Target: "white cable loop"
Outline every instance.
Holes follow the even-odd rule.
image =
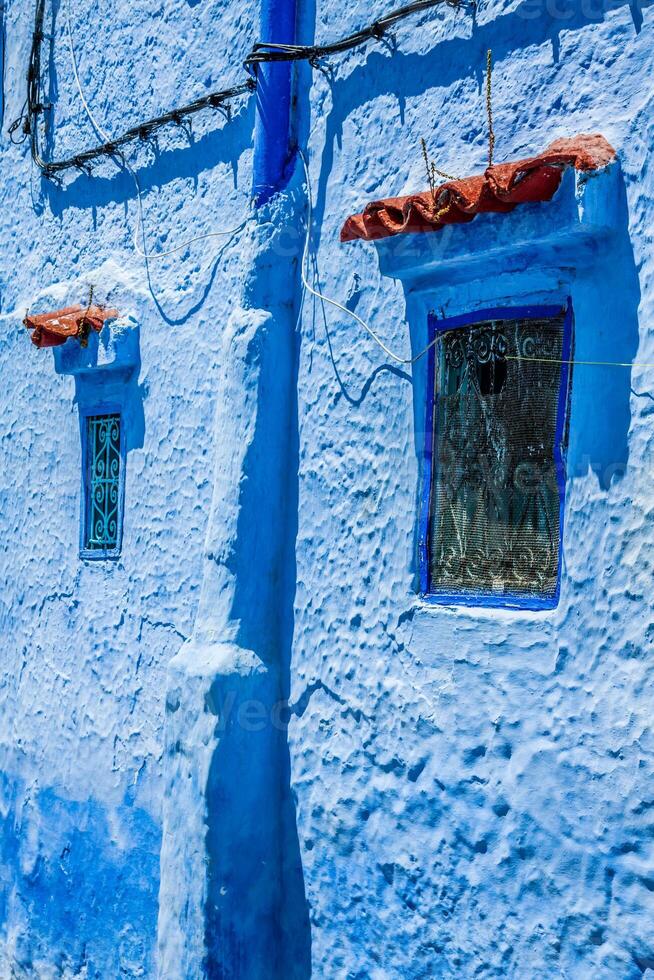
[[[319,299],[347,314],[360,324],[387,356],[399,364],[412,365],[426,355],[430,349],[438,343],[439,337],[434,338],[422,351],[415,356],[408,358],[401,357],[390,350],[371,327],[360,317],[354,312],[335,300],[328,297],[312,287],[307,278],[307,261],[309,257],[309,250],[311,233],[313,204],[310,177],[306,157],[302,150],[298,149],[299,155],[303,163],[307,188],[307,228],[301,266],[302,283],[306,290]]]
[[[137,173],[127,160],[122,151],[118,150],[115,154],[124,169],[128,171],[134,182],[137,193],[137,221],[133,236],[134,249],[147,263],[152,260],[162,258],[184,250],[193,243],[217,237],[227,237],[235,234],[244,228],[247,221],[247,217],[237,226],[229,230],[205,233],[194,237],[172,248],[154,253],[147,250],[144,221],[144,214],[141,188]],[[69,0],[66,0],[65,6],[68,38],[73,72],[77,89],[84,109],[97,135],[105,142],[111,142],[111,136],[105,132],[93,115],[84,94],[79,75],[71,24]],[[138,242],[139,234],[143,243],[143,249]]]
[[[307,278],[307,264],[309,253],[313,207],[310,177],[306,158],[302,150],[298,151],[304,167],[307,189],[307,227],[301,267],[301,275],[304,288],[314,296],[353,318],[370,336],[388,357],[397,363],[410,366],[420,360],[438,341],[438,337],[431,341],[420,353],[413,357],[405,358],[394,353],[365,321],[354,312],[335,300],[326,296],[312,286]],[[136,187],[138,206],[137,223],[133,237],[134,249],[148,262],[153,259],[159,259],[183,250],[193,243],[215,237],[222,237],[234,235],[245,226],[247,218],[235,228],[219,232],[211,232],[196,236],[170,249],[155,253],[148,252],[146,245],[143,215],[142,193],[138,176],[121,151],[117,151],[116,155],[124,169],[130,173]],[[68,37],[72,67],[77,89],[84,109],[97,135],[106,142],[110,142],[111,138],[103,129],[95,118],[85,97],[79,76],[71,25],[69,0],[65,4]],[[139,232],[143,243],[143,248],[140,247],[138,240]]]

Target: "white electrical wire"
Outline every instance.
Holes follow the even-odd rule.
[[[127,160],[122,151],[117,151],[115,155],[120,161],[122,167],[129,172],[134,182],[137,193],[137,202],[138,206],[136,226],[133,235],[133,243],[135,250],[147,263],[153,259],[160,259],[185,249],[193,243],[211,238],[232,236],[244,228],[247,221],[247,217],[236,227],[223,231],[205,233],[194,237],[172,248],[154,253],[147,250],[144,222],[144,213],[141,188],[137,173]],[[65,7],[68,38],[73,72],[76,85],[83,107],[97,135],[105,142],[111,142],[111,138],[96,120],[85,97],[79,76],[77,61],[74,45],[71,23],[69,0],[66,0]],[[143,249],[139,243],[139,233],[143,244]]]
[[[371,327],[360,317],[354,312],[335,300],[326,296],[312,286],[307,277],[307,261],[309,257],[309,251],[312,223],[313,202],[310,178],[307,160],[302,150],[298,149],[299,155],[303,163],[307,188],[307,221],[306,234],[301,266],[301,275],[304,288],[317,298],[329,304],[352,317],[371,337],[384,352],[389,357],[397,363],[405,365],[412,365],[426,355],[430,349],[438,343],[439,337],[435,338],[421,351],[416,356],[408,358],[401,357],[390,350]]]
[[[394,353],[365,321],[354,312],[335,300],[326,296],[312,286],[307,277],[307,265],[309,254],[313,207],[311,184],[307,160],[302,150],[298,151],[304,167],[307,189],[307,226],[301,266],[301,277],[304,288],[314,296],[353,318],[370,336],[388,357],[401,365],[412,365],[422,358],[438,341],[437,337],[414,357],[404,358]],[[147,252],[143,215],[142,193],[137,173],[120,151],[116,155],[124,169],[130,173],[136,187],[138,206],[137,223],[133,237],[134,249],[148,262],[153,259],[159,259],[183,250],[193,243],[215,237],[233,236],[245,226],[247,218],[236,227],[225,231],[206,233],[192,238],[170,249],[154,253]],[[79,75],[71,25],[69,0],[65,4],[68,37],[72,67],[77,89],[84,109],[97,135],[105,142],[111,142],[111,137],[103,129],[95,118],[85,97]],[[139,232],[143,243],[142,250],[138,241]],[[300,315],[304,296],[303,292],[300,307]]]

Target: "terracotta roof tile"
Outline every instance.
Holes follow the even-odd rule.
[[[28,329],[33,331],[30,339],[39,348],[59,346],[72,336],[76,338],[85,346],[91,330],[100,332],[106,320],[118,317],[120,313],[114,309],[108,309],[94,305],[85,307],[77,304],[54,312],[35,315],[26,314],[23,322]]]
[[[571,166],[580,171],[591,171],[603,168],[615,159],[615,151],[602,135],[594,134],[556,140],[542,153],[537,156],[515,162],[489,166],[483,175],[449,181],[437,188],[434,200],[430,191],[399,198],[391,198],[369,203],[362,213],[348,217],[341,231],[341,241],[345,242],[357,239],[374,240],[409,233],[439,231],[444,225],[472,221],[478,213],[509,212],[521,203],[549,201],[558,189],[564,170]]]

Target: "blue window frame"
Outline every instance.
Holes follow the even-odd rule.
[[[429,318],[430,355],[428,362],[427,410],[420,534],[420,591],[427,602],[551,609],[559,600],[565,488],[565,456],[573,342],[573,308],[568,305],[489,309],[450,319]]]
[[[88,414],[82,418],[83,460],[83,498],[80,554],[84,557],[97,559],[118,557],[121,548],[124,481],[124,451],[122,418],[119,411],[106,410],[101,414]]]

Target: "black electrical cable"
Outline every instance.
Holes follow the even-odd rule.
[[[112,156],[123,146],[136,140],[149,138],[154,131],[171,123],[180,123],[183,119],[207,108],[228,108],[231,99],[252,92],[256,86],[256,81],[250,77],[243,83],[221,91],[210,93],[188,104],[141,123],[112,140],[97,145],[60,160],[44,160],[40,148],[38,117],[50,107],[41,100],[41,52],[45,11],[45,0],[37,0],[35,23],[27,79],[27,109],[25,114],[10,127],[10,135],[13,141],[13,134],[22,123],[23,133],[30,136],[32,160],[46,176],[50,177],[62,171],[72,168],[86,169],[92,161],[105,156]]]
[[[77,153],[69,158],[55,161],[45,161],[39,156],[38,141],[35,137],[37,126],[30,124],[32,139],[32,155],[35,162],[47,177],[72,167],[83,169],[98,157],[114,155],[118,149],[131,142],[138,140],[146,140],[158,129],[171,123],[179,124],[185,118],[208,108],[229,108],[229,104],[232,99],[252,92],[256,87],[256,82],[250,78],[244,83],[222,91],[213,93],[133,127],[114,139]],[[39,106],[36,111],[42,111],[46,106]]]
[[[27,101],[19,118],[8,128],[12,142],[20,142],[29,136],[33,161],[46,177],[54,177],[58,172],[73,168],[88,170],[91,163],[99,158],[120,155],[120,148],[133,141],[147,139],[157,130],[171,123],[179,124],[185,118],[209,108],[229,109],[232,99],[251,93],[256,87],[256,66],[265,62],[293,61],[306,60],[313,64],[317,59],[357,47],[372,39],[380,40],[392,25],[415,13],[443,4],[455,7],[462,5],[461,0],[417,0],[386,15],[359,31],[331,44],[306,46],[257,43],[244,63],[251,75],[244,83],[219,91],[210,93],[190,103],[143,122],[110,141],[104,142],[60,160],[45,160],[41,154],[39,132],[39,117],[52,107],[41,99],[41,52],[44,35],[45,0],[37,0],[34,29],[27,76]],[[14,135],[20,129],[23,139],[15,139]]]
[[[248,68],[267,62],[307,60],[311,62],[323,57],[347,51],[364,44],[370,40],[381,40],[389,29],[396,23],[416,13],[444,4],[454,7],[462,6],[461,0],[416,0],[378,19],[368,26],[344,38],[332,43],[323,45],[287,45],[262,42],[255,44],[252,51],[243,64]]]

